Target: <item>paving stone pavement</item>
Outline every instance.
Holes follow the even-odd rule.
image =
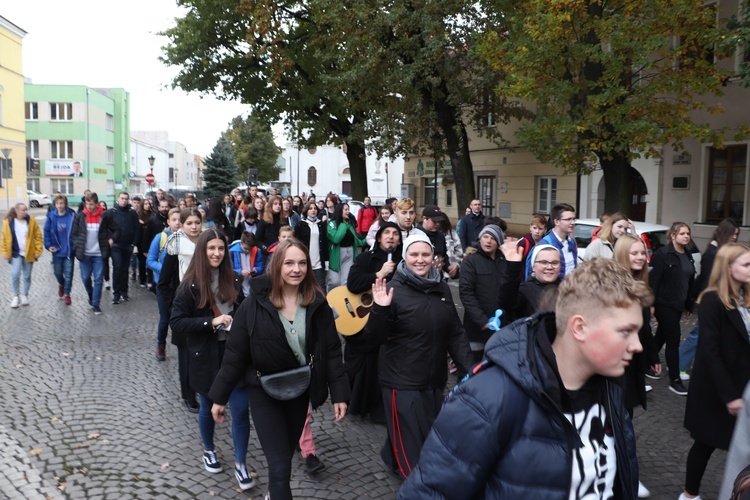
[[[18,499],[55,498],[263,498],[267,481],[266,464],[253,429],[247,461],[258,470],[258,487],[243,493],[238,490],[231,469],[233,451],[228,423],[217,427],[217,441],[225,471],[215,475],[204,472],[200,461],[201,447],[195,415],[185,412],[178,397],[176,349],[169,344],[166,363],[154,360],[155,327],[158,317],[156,303],[150,291],[131,286],[129,303],[111,306],[111,292],[104,292],[102,303],[103,315],[95,317],[89,309],[76,265],[71,307],[57,299],[57,288],[47,251],[34,267],[29,307],[9,309],[10,291],[9,265],[0,262],[0,386],[4,404],[0,406],[0,498]],[[342,499],[367,498],[394,499],[401,482],[383,467],[379,454],[386,428],[352,416],[334,424],[332,407],[328,403],[313,416],[312,428],[318,453],[327,469],[315,477],[307,477],[301,457],[294,457],[292,487],[295,498]],[[669,392],[666,379],[652,382],[648,411],[636,410],[635,423],[642,480],[650,489],[654,499],[676,499],[683,485],[686,456],[692,442],[682,425],[685,399]],[[724,465],[725,452],[715,452],[703,479],[702,498],[716,499]],[[684,321],[683,332],[688,332],[693,320]]]

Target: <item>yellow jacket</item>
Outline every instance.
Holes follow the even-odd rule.
[[[28,232],[26,241],[25,258],[26,262],[37,262],[37,255],[41,256],[43,249],[43,240],[40,228],[34,217],[27,217],[28,227]],[[5,260],[11,261],[13,252],[13,242],[15,238],[15,234],[11,231],[10,222],[7,218],[3,219],[2,234],[2,241],[0,245],[0,252]]]

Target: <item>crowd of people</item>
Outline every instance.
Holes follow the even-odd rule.
[[[730,219],[720,222],[705,252],[698,277],[689,251],[690,225],[673,222],[666,243],[650,255],[633,222],[620,212],[606,216],[580,260],[574,236],[576,209],[565,202],[531,218],[528,235],[510,238],[505,220],[483,215],[481,200],[473,200],[455,228],[437,205],[426,205],[418,216],[414,200],[390,198],[379,208],[367,196],[356,217],[338,197],[264,195],[254,186],[200,203],[192,193],[177,201],[161,189],[144,198],[120,191],[115,208],[103,207],[96,193],[86,192],[76,212],[63,194],[57,194],[42,229],[21,202],[3,219],[1,253],[11,266],[11,309],[27,305],[33,265],[48,249],[61,300],[71,306],[75,260],[93,314],[102,314],[103,289],[112,289],[112,306],[129,302],[131,282],[154,293],[159,314],[155,335],[155,359],[166,361],[168,331],[176,348],[181,397],[187,412],[196,413],[204,468],[209,474],[223,471],[214,444],[215,425],[231,412],[235,478],[242,491],[255,487],[257,475],[248,455],[251,416],[269,469],[268,499],[290,499],[291,458],[299,447],[310,475],[326,467],[317,456],[310,426],[311,414],[331,397],[336,421],[351,413],[386,426],[381,456],[386,467],[405,481],[398,498],[642,498],[650,495],[639,479],[632,417],[635,406],[646,408],[647,379],[669,375],[669,391],[687,398],[685,425],[693,438],[681,500],[699,498],[702,475],[714,449],[731,449],[723,491],[731,492],[734,477],[750,464],[750,432],[738,426],[733,440],[736,418],[745,423],[750,407],[750,247],[736,243],[740,228]],[[336,322],[341,315],[355,312],[328,304],[326,293],[343,288],[351,296],[369,300],[364,327],[340,336]],[[680,346],[680,321],[697,307],[700,324]],[[465,314],[460,319],[448,285],[456,283]],[[460,383],[444,398],[449,371],[456,371]],[[665,371],[658,355],[664,345]],[[652,313],[658,326],[652,333]]]

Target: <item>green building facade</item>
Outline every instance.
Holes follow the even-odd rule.
[[[111,207],[117,192],[128,189],[130,148],[130,94],[122,89],[95,89],[84,86],[66,85],[42,85],[27,83],[25,87],[26,134],[26,156],[27,188],[51,195],[57,191],[67,195],[72,206],[77,205],[86,189],[92,190]]]

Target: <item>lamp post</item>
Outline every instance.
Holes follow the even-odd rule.
[[[1,176],[5,179],[6,203],[6,208],[8,211],[10,207],[9,202],[9,193],[8,170],[7,163],[10,156],[13,150],[9,148],[3,148],[0,150],[5,158],[3,163]]]
[[[155,159],[156,158],[152,155],[147,158],[150,166],[150,170],[153,175],[153,170]]]
[[[147,183],[149,184],[149,188],[152,189],[155,184],[155,179],[153,173],[153,168],[155,160],[155,157],[151,154],[147,159],[149,163],[150,167],[150,173],[147,177]]]

